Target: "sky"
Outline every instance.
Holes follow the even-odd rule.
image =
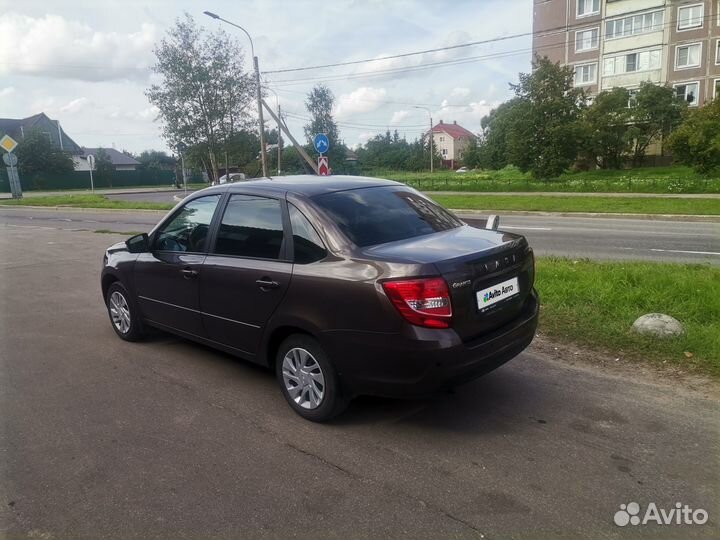
[[[489,43],[408,57],[333,68],[273,74],[268,71],[374,58],[532,32],[532,0],[339,0],[335,1],[281,0],[148,0],[0,1],[0,118],[20,118],[43,112],[60,123],[73,140],[85,147],[112,147],[137,153],[147,149],[167,150],[157,113],[143,93],[159,77],[152,72],[154,46],[186,11],[210,31],[222,26],[246,49],[246,67],[251,70],[249,44],[244,33],[202,14],[206,9],[244,27],[253,38],[265,84],[277,92],[268,91],[268,103],[274,107],[278,98],[294,137],[302,139],[305,94],[322,80],[336,95],[335,115],[343,141],[353,148],[386,129],[397,130],[409,140],[419,137],[429,123],[428,108],[435,123],[456,121],[473,132],[480,132],[480,119],[512,94],[508,84],[517,81],[518,73],[530,70],[531,40],[530,35]],[[392,73],[375,72],[469,58],[471,62]]]

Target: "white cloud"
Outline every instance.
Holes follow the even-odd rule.
[[[471,91],[469,88],[463,87],[455,87],[451,92],[450,97],[454,98],[455,97],[463,98],[468,96],[469,95]]]
[[[387,91],[383,88],[361,87],[348,94],[341,94],[337,101],[334,112],[335,116],[340,119],[348,117],[356,114],[372,112],[383,105],[382,100],[386,97]]]
[[[0,74],[5,75],[17,74],[56,78],[96,81],[116,79],[145,78],[148,74],[148,67],[152,61],[153,46],[158,36],[155,25],[144,23],[137,32],[122,33],[112,31],[104,32],[95,30],[85,24],[56,15],[48,14],[40,18],[10,13],[0,14],[0,50],[12,53],[12,62],[0,64]]]
[[[63,113],[74,114],[81,111],[82,109],[86,108],[89,103],[88,99],[85,97],[81,97],[71,101],[65,105],[60,107],[59,111]]]
[[[390,122],[391,125],[396,125],[403,121],[406,118],[411,114],[411,111],[405,110],[401,110],[399,111],[395,111],[392,116]]]
[[[11,86],[0,89],[0,98],[3,98],[11,95],[15,92],[15,88]]]

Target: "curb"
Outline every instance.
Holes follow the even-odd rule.
[[[704,215],[657,214],[607,213],[566,212],[516,211],[508,211],[465,209],[450,209],[459,216],[473,219],[485,217],[489,214],[515,216],[596,218],[607,219],[630,219],[654,221],[675,221],[720,223],[720,216]],[[0,209],[13,209],[17,210],[28,209],[46,211],[57,211],[109,213],[166,213],[170,210],[136,209],[94,208],[59,206],[6,205],[0,203]]]
[[[720,223],[720,216],[712,215],[693,215],[671,214],[645,214],[623,213],[600,213],[578,212],[553,212],[531,211],[512,211],[455,209],[450,210],[461,217],[465,216],[469,218],[479,218],[489,214],[504,215],[545,217],[566,217],[589,218],[614,219],[630,219],[654,221],[670,221],[703,222]]]
[[[10,209],[19,210],[26,209],[50,211],[51,210],[57,211],[58,210],[83,213],[93,212],[98,213],[125,213],[129,212],[146,213],[166,213],[170,211],[170,209],[164,210],[142,209],[129,209],[107,208],[72,207],[66,206],[43,206],[21,205],[8,205],[0,204],[0,209]]]
[[[623,192],[564,192],[560,191],[516,192],[472,191],[452,191],[444,190],[428,191],[422,190],[426,195],[455,196],[459,195],[478,196],[520,196],[557,197],[618,198],[627,198],[632,199],[639,198],[662,199],[716,199],[720,198],[720,193],[653,193]]]

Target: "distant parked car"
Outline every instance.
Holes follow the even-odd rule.
[[[457,172],[455,173],[465,173],[469,171],[470,170],[466,167],[461,167],[455,171]]]
[[[218,186],[190,194],[152,230],[111,246],[105,254],[101,285],[114,331],[124,340],[137,341],[151,325],[274,369],[282,392],[292,409],[307,420],[326,421],[342,411],[352,397],[365,394],[403,397],[426,394],[475,379],[515,357],[532,342],[538,320],[539,301],[534,286],[534,253],[523,236],[497,230],[497,219],[489,218],[485,229],[471,227],[418,191],[393,181],[344,176],[295,176]]]
[[[218,180],[214,185],[219,185],[228,183],[241,182],[247,180],[245,173],[232,173],[230,174],[221,176]]]

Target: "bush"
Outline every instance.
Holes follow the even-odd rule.
[[[670,137],[669,145],[676,160],[681,163],[691,166],[700,174],[709,176],[720,172],[720,99],[715,99],[704,107],[688,112],[683,123]]]

